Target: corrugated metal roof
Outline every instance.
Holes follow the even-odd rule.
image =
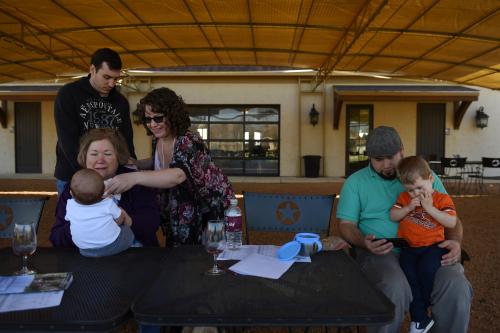
[[[119,51],[126,69],[195,66],[213,66],[214,72],[221,66],[278,66],[318,70],[317,83],[321,82],[334,71],[368,72],[407,78],[430,78],[464,84],[500,89],[500,1],[496,0],[330,0],[179,0],[157,1],[123,0],[114,1],[100,0],[73,1],[57,0],[3,0],[0,4],[0,82],[55,79],[66,76],[73,77],[76,72],[88,72],[90,55],[96,48],[109,47]]]

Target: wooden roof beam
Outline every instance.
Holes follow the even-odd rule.
[[[141,17],[139,17],[137,13],[131,9],[127,3],[123,0],[119,0],[120,4],[129,11],[129,13],[135,17],[142,24],[138,25],[131,25],[130,28],[135,28],[144,36],[154,44],[159,45],[154,41],[150,39],[140,28],[145,28],[163,44],[163,47],[170,48],[169,44],[154,31],[152,27],[148,26]],[[164,53],[167,57],[171,59],[174,63],[181,64],[185,66],[186,64],[176,53],[175,51],[171,51],[176,59],[175,61],[172,57],[166,53]],[[94,29],[101,30],[95,26],[92,32]]]
[[[220,65],[222,62],[219,56],[216,51],[215,51],[211,42],[203,28],[199,23],[189,4],[186,0],[182,0],[185,6],[190,14],[196,25],[201,32],[210,48],[212,49],[215,56]]]
[[[253,28],[251,24],[252,24],[252,13],[249,0],[246,0],[248,15],[249,28],[251,33],[251,42],[253,51],[254,61],[255,64],[258,65],[257,52],[254,50],[256,50],[255,37],[255,33]]]
[[[55,60],[71,67],[76,68],[87,71],[89,69],[85,66],[69,61],[62,57],[57,56],[57,55],[49,50],[46,50],[35,45],[28,43],[21,39],[9,34],[3,33],[1,34],[7,36],[21,45],[25,45],[29,49],[36,53],[44,55],[51,59]],[[1,8],[0,7],[0,12],[23,25],[27,26],[36,31],[41,31],[41,30],[25,21],[13,15]],[[48,32],[43,32],[45,34],[61,43],[69,48],[78,55],[81,52],[87,54],[82,51],[77,49],[73,46],[60,38],[53,36]]]
[[[444,47],[451,42],[458,38],[454,36],[438,44],[430,49],[419,56],[419,59],[417,59],[399,67],[391,73],[396,73],[408,67],[432,53]],[[476,27],[483,22],[484,22],[494,16],[499,12],[500,12],[500,8],[499,8],[482,17],[478,20],[472,23],[458,32],[456,35],[461,35],[470,30]]]
[[[55,29],[51,31],[49,35],[53,37],[56,34],[62,34],[86,32],[99,30],[102,31],[109,31],[133,29],[167,29],[173,27],[213,27],[217,29],[223,27],[242,27],[265,28],[303,29],[313,30],[320,30],[344,32],[345,28],[328,25],[302,24],[298,23],[287,23],[257,22],[247,23],[249,22],[213,22],[162,22],[129,24],[101,25],[97,25],[90,27],[80,27]],[[482,36],[438,31],[416,30],[376,27],[367,27],[364,32],[408,35],[460,39],[484,42],[489,42],[496,43],[500,39],[493,36]],[[37,35],[47,35],[48,33],[41,31],[34,33]]]
[[[313,2],[311,1],[307,10],[307,15],[305,19],[305,24],[301,25],[299,23],[302,11],[303,1],[301,1],[299,9],[297,13],[296,23],[294,28],[294,33],[293,35],[291,49],[294,50],[298,50],[302,42],[303,36],[307,26],[307,22],[309,21],[313,6]],[[290,66],[293,66],[297,53],[292,52],[289,56],[288,61]],[[297,33],[300,28],[300,32],[296,42],[295,43]]]
[[[53,73],[37,68],[36,67],[25,64],[23,62],[11,61],[7,59],[3,58],[0,57],[0,61],[2,61],[5,63],[1,64],[0,63],[0,68],[2,65],[9,64],[14,64],[19,66],[24,67],[30,70],[37,71],[48,75],[52,77],[53,77],[57,76]],[[1,75],[10,76],[20,80],[24,80],[24,78],[19,77],[2,73]]]
[[[324,81],[336,66],[344,57],[350,49],[381,11],[388,2],[388,0],[382,0],[372,12],[371,7],[371,2],[366,2],[365,6],[361,7],[359,11],[355,16],[339,41],[334,47],[325,61],[317,71],[317,74],[314,81],[313,91]]]
[[[53,0],[51,1],[64,11],[88,26],[89,27],[91,27],[91,25],[79,16],[58,2],[60,0]],[[108,35],[98,30],[93,29],[95,30],[95,31],[114,43],[123,49],[128,51],[128,48]],[[148,66],[152,68],[153,67],[155,67],[147,61],[136,54],[134,54],[135,57]]]

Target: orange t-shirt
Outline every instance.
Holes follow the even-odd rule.
[[[444,226],[439,223],[421,207],[416,207],[414,211],[411,212],[400,221],[398,232],[398,237],[407,239],[411,246],[414,247],[428,246],[444,240]],[[440,210],[445,212],[450,215],[456,216],[456,212],[454,204],[450,196],[436,191],[432,193],[433,206]],[[408,205],[411,201],[410,195],[406,192],[401,192],[394,207],[401,208]]]

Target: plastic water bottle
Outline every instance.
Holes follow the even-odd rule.
[[[237,250],[241,247],[242,243],[242,217],[241,210],[238,206],[238,202],[237,199],[230,199],[230,206],[225,212],[226,227],[227,247],[230,250]]]

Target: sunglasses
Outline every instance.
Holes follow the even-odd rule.
[[[161,115],[163,116],[147,117],[143,117],[143,122],[146,124],[150,124],[153,119],[156,124],[159,124],[165,121],[164,120],[165,116]]]

